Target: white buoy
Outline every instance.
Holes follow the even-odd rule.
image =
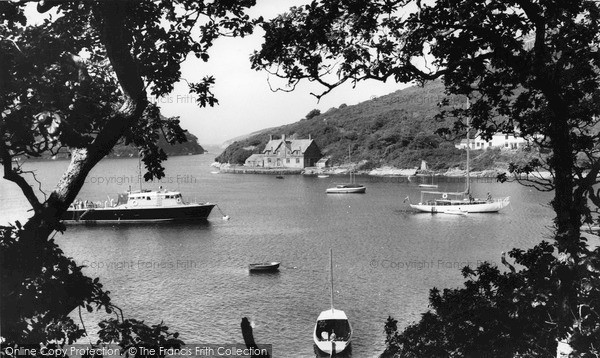
[[[223,216],[222,219],[226,221],[230,219],[231,218],[227,215]]]

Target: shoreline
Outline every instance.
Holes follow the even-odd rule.
[[[274,168],[248,167],[241,165],[233,165],[215,162],[210,165],[219,169],[220,173],[237,174],[283,175],[301,174],[306,175],[348,175],[354,166],[341,166],[322,168],[308,167],[310,168]],[[390,166],[383,166],[369,170],[358,170],[353,172],[357,175],[366,175],[376,177],[425,177],[466,177],[466,171],[458,168],[451,168],[445,171],[420,170],[416,168],[410,169],[403,169]],[[498,174],[507,173],[508,169],[498,168],[479,171],[470,171],[470,177],[475,178],[497,178]],[[546,179],[552,178],[550,172],[542,172],[535,176],[537,178]]]

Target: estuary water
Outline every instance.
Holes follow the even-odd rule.
[[[553,213],[548,204],[553,194],[539,192],[513,183],[473,182],[473,191],[482,198],[490,191],[494,196],[511,196],[511,205],[500,213],[459,215],[415,213],[403,201],[407,196],[418,202],[420,189],[405,178],[358,177],[357,181],[367,185],[366,195],[326,195],[324,189],[348,177],[285,176],[283,180],[267,175],[212,174],[212,153],[198,156],[171,157],[165,164],[167,176],[159,182],[143,183],[146,189],[164,188],[181,191],[187,200],[218,203],[207,223],[155,224],[87,227],[73,226],[55,238],[67,255],[86,267],[85,272],[92,277],[98,277],[127,316],[155,323],[163,321],[189,344],[223,344],[243,342],[240,327],[241,317],[247,317],[252,321],[257,344],[272,344],[274,357],[314,357],[312,331],[318,314],[329,307],[329,248],[333,248],[335,307],[346,312],[354,328],[352,357],[377,357],[384,348],[384,324],[389,315],[397,319],[401,328],[418,320],[428,307],[428,293],[431,288],[459,287],[463,281],[459,269],[486,260],[500,265],[500,253],[516,247],[526,249],[550,237]],[[132,187],[139,188],[137,159],[105,159],[91,172],[79,198],[103,202]],[[27,205],[17,187],[5,181],[0,181],[0,217],[3,224],[27,217]],[[26,168],[34,170],[46,191],[50,190],[69,163],[64,161],[26,163]],[[250,262],[281,261],[281,270],[274,274],[249,274],[247,266]],[[440,182],[440,190],[461,190],[464,185],[458,178]],[[93,333],[95,321],[104,316],[84,313],[85,326]]]

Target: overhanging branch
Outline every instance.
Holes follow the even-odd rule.
[[[8,180],[17,184],[36,213],[41,210],[42,206],[34,192],[32,187],[18,172],[13,169],[12,162],[12,157],[10,153],[6,147],[4,142],[0,140],[0,155],[2,162],[3,167],[4,179]]]

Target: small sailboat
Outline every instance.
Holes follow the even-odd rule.
[[[350,168],[349,174],[350,178],[350,183],[338,184],[334,187],[325,189],[327,194],[340,194],[361,193],[366,193],[366,187],[361,184],[357,184],[355,179],[355,175]],[[349,147],[349,158],[351,163],[350,151]]]
[[[332,356],[340,353],[347,349],[350,344],[352,333],[352,329],[347,316],[344,311],[335,309],[333,303],[333,268],[332,249],[330,249],[330,270],[331,292],[330,300],[331,304],[331,308],[320,313],[316,322],[313,334],[313,339],[315,344],[319,350]]]

